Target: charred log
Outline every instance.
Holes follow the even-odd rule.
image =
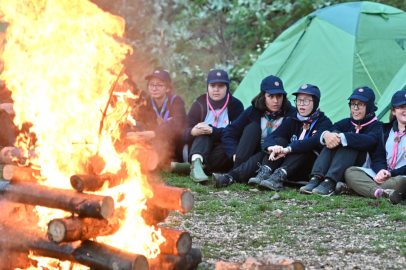
[[[5,165],[3,169],[3,178],[6,180],[10,180],[24,182],[37,182],[42,178],[40,171],[32,169],[33,168],[13,165]]]
[[[155,225],[159,223],[164,221],[169,215],[169,210],[152,205],[147,201],[146,205],[147,209],[141,211],[141,216],[144,220],[145,223],[150,226]]]
[[[3,163],[14,165],[28,165],[29,163],[29,159],[35,157],[35,155],[34,151],[30,151],[26,152],[25,150],[13,147],[5,147],[1,149],[0,154],[0,159],[1,159]]]
[[[116,175],[109,173],[108,174],[100,175],[74,175],[70,177],[70,181],[72,188],[79,192],[88,191],[97,191],[101,189],[105,183],[106,182],[108,182],[108,187],[111,188],[115,186],[119,185],[122,183],[122,179]]]
[[[180,257],[169,255],[160,254],[155,259],[149,259],[149,270],[158,270],[162,269],[171,270],[188,270],[195,269],[202,261],[202,255],[200,249],[192,248],[186,256]]]
[[[112,216],[114,212],[114,201],[112,197],[81,193],[70,190],[54,188],[30,183],[18,183],[12,184],[8,181],[0,181],[0,193],[9,201],[52,208],[60,209],[71,212],[83,217],[104,218],[106,219]]]
[[[192,245],[192,239],[189,233],[185,231],[181,231],[172,229],[164,228],[160,227],[162,236],[167,240],[160,245],[160,250],[162,254],[172,255],[179,256],[186,256],[190,252]]]
[[[150,199],[149,202],[154,205],[162,208],[181,211],[183,213],[189,212],[193,209],[194,203],[194,197],[192,193],[187,189],[167,186],[161,185],[151,185],[153,193],[153,198]]]

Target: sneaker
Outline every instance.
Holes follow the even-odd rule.
[[[389,202],[393,204],[397,204],[401,202],[402,198],[402,193],[392,189],[379,189],[374,193],[379,195],[378,196],[378,197],[381,196],[387,200]]]
[[[203,184],[209,181],[209,177],[205,174],[203,169],[202,160],[199,158],[198,158],[193,161],[192,160],[192,164],[190,168],[190,177],[194,182]]]
[[[312,190],[318,186],[322,181],[323,183],[323,179],[317,176],[313,176],[310,180],[306,185],[301,187],[300,189],[300,193],[307,194],[312,194]]]
[[[233,184],[234,184],[233,177],[227,174],[212,173],[213,182],[213,186],[216,188],[228,187],[229,186]]]
[[[261,181],[262,181],[270,177],[272,173],[272,171],[268,166],[260,165],[262,164],[258,162],[257,164],[259,168],[256,172],[258,173],[257,176],[250,178],[248,182],[248,185],[257,185],[261,183]]]
[[[334,195],[347,195],[360,196],[360,195],[348,186],[349,185],[343,182],[338,182],[336,185],[334,193],[336,194]]]
[[[171,172],[172,172],[180,174],[189,174],[191,171],[191,164],[187,162],[183,163],[177,162],[171,162]]]
[[[277,191],[281,191],[283,188],[283,183],[285,180],[286,182],[287,176],[283,171],[283,170],[279,168],[279,169],[276,170],[269,178],[262,181],[259,186],[266,189]]]
[[[328,178],[326,178],[322,183],[321,181],[320,185],[313,189],[312,192],[313,194],[317,194],[323,196],[329,196],[333,194],[335,189],[336,183],[332,180]]]

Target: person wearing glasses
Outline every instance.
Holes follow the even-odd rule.
[[[296,115],[296,108],[291,105],[287,98],[287,94],[284,89],[281,79],[275,76],[271,75],[262,80],[260,88],[260,92],[251,102],[252,106],[248,107],[236,120],[225,128],[222,138],[222,146],[229,159],[234,161],[233,169],[225,174],[213,173],[213,185],[218,188],[227,186],[237,182],[247,182],[246,175],[250,175],[258,169],[257,163],[261,161],[264,155],[263,146],[265,139],[279,127],[288,117]]]
[[[186,117],[185,103],[180,97],[175,94],[171,82],[169,72],[159,69],[154,71],[149,75],[144,78],[148,81],[147,86],[150,97],[147,98],[145,104],[139,106],[138,112],[136,116],[136,132],[131,133],[136,139],[150,144],[157,153],[159,158],[158,167],[169,165],[170,161],[176,159],[176,151],[180,146],[180,136]]]
[[[406,147],[406,91],[401,90],[397,92],[392,96],[390,122],[382,124],[382,128],[379,133],[378,143],[375,150],[372,154],[371,159],[372,161],[371,168],[353,167],[348,168],[345,172],[345,177],[346,183],[338,183],[335,190],[336,195],[344,194],[357,195],[372,198],[382,197],[394,204],[400,203],[401,200],[406,197],[406,155],[405,151]]]
[[[348,99],[350,100],[349,105],[351,113],[351,117],[336,122],[333,127],[323,133],[320,138],[320,143],[325,146],[315,162],[310,175],[310,180],[308,184],[300,188],[300,192],[306,194],[317,194],[323,196],[329,196],[333,194],[337,183],[344,181],[344,173],[347,168],[351,166],[368,166],[369,157],[378,142],[379,130],[381,127],[381,122],[377,121],[375,114],[377,108],[374,103],[375,97],[373,90],[368,87],[361,87],[354,90],[352,94]]]
[[[232,96],[229,90],[229,81],[228,74],[223,70],[217,69],[212,71],[208,74],[207,81],[207,93],[198,97],[191,107],[186,119],[186,124],[182,134],[182,141],[187,144],[191,145],[189,157],[191,164],[190,178],[197,183],[206,183],[209,179],[206,173],[219,170],[226,171],[230,170],[234,164],[226,155],[221,144],[222,138],[222,134],[226,126],[235,121],[241,114],[244,110],[243,104],[239,100]]]
[[[256,184],[265,189],[279,191],[283,189],[283,183],[296,172],[305,165],[313,164],[317,157],[318,152],[323,148],[320,142],[320,135],[331,127],[332,123],[328,117],[319,109],[321,94],[317,86],[309,84],[303,84],[297,92],[293,93],[296,97],[295,101],[296,105],[297,113],[295,117],[288,118],[270,137],[265,140],[264,147],[270,155],[264,159],[257,176],[249,180],[248,184],[252,185]],[[280,144],[281,141],[286,143]]]

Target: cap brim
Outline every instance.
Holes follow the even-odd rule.
[[[221,82],[228,83],[229,85],[229,81],[222,79],[214,79],[207,82],[210,83],[214,83]]]
[[[309,92],[305,90],[300,90],[302,91],[298,91],[291,94],[294,95],[295,95],[295,96],[299,94],[305,94],[312,95],[313,97],[314,93]]]
[[[348,99],[348,100],[355,99],[359,100],[363,102],[368,102],[369,100],[367,97],[359,95],[351,95]]]
[[[171,82],[167,80],[163,77],[157,74],[151,74],[147,76],[146,75],[145,80],[149,80],[154,77],[159,79],[165,82],[167,82],[171,83]]]
[[[266,90],[260,90],[263,91],[269,94],[286,94],[284,95],[288,94],[282,89],[270,89]]]
[[[392,106],[398,106],[406,104],[406,100],[404,101],[403,101],[392,104]]]

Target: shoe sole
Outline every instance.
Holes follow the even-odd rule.
[[[311,195],[312,193],[312,191],[308,191],[306,190],[300,189],[300,193],[303,194]]]
[[[196,183],[201,183],[199,184],[205,183],[209,181],[209,180],[208,176],[206,180],[206,178],[202,179],[196,179],[191,176],[190,175],[191,180]]]
[[[312,194],[314,194],[324,197],[328,197],[332,195],[333,193],[334,195],[334,190],[328,194],[323,195],[325,194],[320,194],[313,191],[312,190]]]
[[[260,185],[259,183],[259,187],[267,189],[273,191],[280,191],[283,189],[278,189],[272,186],[268,186],[267,184],[269,184],[265,182],[267,181],[262,181]]]
[[[399,192],[395,190],[390,194],[389,199],[392,204],[397,204],[401,202],[402,198],[402,193]]]
[[[253,180],[249,180],[247,184],[251,186],[259,185],[261,182],[262,181]]]

